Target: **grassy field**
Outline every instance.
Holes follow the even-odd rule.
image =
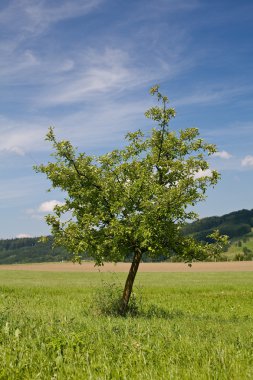
[[[136,283],[138,292],[141,296],[141,307],[138,315],[134,317],[121,317],[103,316],[99,314],[93,300],[98,290],[103,286],[103,282],[115,282],[115,275],[108,273],[82,273],[10,271],[0,271],[0,379],[40,379],[44,380],[81,379],[149,379],[218,379],[253,379],[253,272],[215,273],[139,273]],[[118,272],[116,281],[123,284],[126,274]]]
[[[238,255],[242,257],[240,259],[242,260],[245,254],[244,252],[245,248],[251,253],[250,257],[247,259],[252,259],[253,253],[253,230],[252,232],[248,234],[241,238],[231,239],[231,244],[226,253],[226,257],[227,256],[229,260],[231,260],[235,259],[236,255]]]

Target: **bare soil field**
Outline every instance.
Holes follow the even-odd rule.
[[[184,263],[141,263],[139,269],[140,272],[228,272],[249,271],[253,271],[253,261],[243,261],[239,262],[203,262],[193,263],[191,267]],[[70,262],[61,262],[59,263],[17,264],[7,265],[0,265],[0,270],[12,270],[35,271],[65,272],[99,272],[97,271],[106,272],[128,272],[130,267],[130,263],[105,263],[105,265],[101,267],[95,267],[93,262],[85,262],[81,264],[74,264]]]

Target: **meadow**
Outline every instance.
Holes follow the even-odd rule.
[[[123,283],[127,273],[82,273],[15,271],[0,271],[0,379],[39,379],[43,380],[84,379],[149,379],[190,379],[230,379],[253,379],[253,272],[187,273],[138,273],[136,283],[136,290],[139,307],[138,313],[134,316],[120,317],[101,315],[96,302],[98,291],[104,288],[106,284]]]

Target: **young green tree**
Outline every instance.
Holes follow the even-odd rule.
[[[203,259],[212,252],[211,245],[201,245],[189,237],[183,236],[181,228],[186,221],[195,219],[197,215],[191,209],[196,203],[204,199],[207,187],[216,184],[220,175],[215,171],[206,171],[209,167],[206,157],[216,151],[215,146],[204,142],[199,136],[197,128],[189,128],[176,133],[170,130],[169,125],[170,120],[175,117],[175,110],[168,107],[168,99],[160,93],[159,87],[155,86],[149,92],[157,97],[158,105],[150,108],[146,113],[146,117],[153,120],[157,125],[146,138],[141,130],[126,135],[127,144],[124,149],[113,151],[97,157],[89,156],[84,153],[78,153],[69,141],[57,141],[52,128],[50,128],[46,138],[53,144],[53,161],[35,168],[37,172],[44,173],[51,182],[53,188],[59,188],[66,193],[65,204],[55,206],[54,213],[46,217],[57,245],[63,245],[72,255],[73,261],[80,261],[80,255],[85,252],[89,257],[93,257],[97,265],[102,265],[104,261],[118,262],[132,256],[132,262],[123,292],[120,309],[121,315],[126,313],[139,264],[144,254],[153,257],[160,255],[169,257],[174,254],[180,255],[188,263],[194,259]],[[66,213],[72,216],[66,221],[62,216]],[[213,252],[217,253],[217,243]]]

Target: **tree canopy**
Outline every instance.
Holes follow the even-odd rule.
[[[126,145],[122,150],[117,149],[99,156],[91,156],[77,151],[69,141],[57,141],[52,127],[45,138],[53,144],[53,160],[36,167],[37,171],[46,174],[53,187],[63,190],[66,195],[64,205],[55,205],[54,214],[47,215],[46,220],[50,226],[56,244],[63,245],[73,256],[73,261],[80,261],[80,254],[86,253],[89,257],[93,257],[97,265],[101,265],[105,261],[122,261],[126,257],[132,256],[132,262],[122,299],[122,312],[126,309],[132,289],[134,279],[143,254],[152,256],[161,255],[168,257],[174,254],[180,255],[187,261],[207,255],[206,247],[183,235],[182,228],[186,221],[195,220],[197,215],[192,210],[196,203],[205,199],[206,188],[216,185],[220,175],[215,171],[210,171],[207,157],[216,151],[215,146],[207,143],[199,137],[198,128],[187,128],[176,133],[169,128],[169,121],[175,117],[175,110],[168,107],[168,98],[160,93],[159,87],[155,86],[150,91],[151,95],[156,96],[158,104],[152,107],[145,113],[146,117],[154,121],[156,127],[147,135],[140,130],[126,134]],[[66,213],[68,218],[63,218]]]

